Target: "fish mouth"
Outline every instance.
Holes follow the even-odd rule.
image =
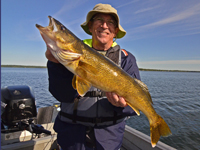
[[[41,31],[39,32],[44,32],[47,31],[45,32],[50,31],[54,32],[58,31],[58,26],[57,28],[56,21],[54,20],[55,19],[50,16],[48,16],[49,20],[49,25],[46,27],[44,27],[40,25],[36,24],[36,27]]]
[[[53,32],[57,32],[59,30],[56,23],[55,19],[50,16],[48,16],[49,20],[49,27],[51,27],[52,31]]]
[[[50,16],[48,16],[49,20],[49,25],[45,27],[44,27],[40,25],[36,24],[36,26],[39,30],[41,35],[45,42],[48,48],[51,48],[49,49],[54,51],[57,50],[55,34],[54,33],[58,31],[58,28],[55,19]]]
[[[62,24],[50,16],[48,16],[49,20],[49,25],[46,27],[41,26],[41,25],[36,24],[36,27],[39,29],[40,33],[46,44],[48,49],[49,49],[55,58],[60,62],[66,63],[70,63],[76,60],[80,59],[81,54],[73,52],[72,50],[68,49],[68,50],[61,48],[58,45],[59,42],[56,37],[56,32],[62,31],[67,29],[62,25]]]

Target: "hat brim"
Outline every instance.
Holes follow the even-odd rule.
[[[121,38],[125,36],[126,34],[126,32],[119,23],[119,19],[118,15],[117,15],[114,13],[102,11],[98,10],[99,11],[93,10],[91,10],[88,14],[85,22],[81,24],[81,26],[86,33],[90,35],[92,35],[92,34],[89,30],[88,24],[91,19],[95,14],[99,13],[110,14],[114,16],[117,21],[119,30],[116,36],[116,38]]]

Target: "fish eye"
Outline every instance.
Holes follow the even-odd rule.
[[[62,31],[66,30],[66,27],[62,25],[61,26],[61,30],[64,30]]]

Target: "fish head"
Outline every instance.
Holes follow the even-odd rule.
[[[48,16],[49,20],[49,25],[45,27],[44,27],[40,25],[36,24],[36,26],[39,30],[41,35],[45,42],[47,46],[47,49],[49,49],[54,57],[61,63],[63,64],[67,64],[72,62],[75,60],[79,59],[82,54],[82,50],[80,42],[76,36],[61,23],[55,19],[50,16]]]

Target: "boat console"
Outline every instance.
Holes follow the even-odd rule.
[[[21,86],[8,86],[1,89],[1,132],[6,133],[18,131],[28,130],[32,133],[36,133],[38,134],[45,133],[50,135],[52,133],[51,132],[44,129],[41,125],[35,124],[37,116],[37,112],[35,102],[35,98],[34,93],[31,87],[23,85],[19,85]]]
[[[48,143],[48,140],[51,141],[49,145],[52,147],[52,141],[55,141],[57,136],[54,130],[53,131],[53,126],[55,118],[58,112],[55,106],[51,106],[42,108],[39,108],[37,113],[34,90],[30,86],[24,85],[16,85],[14,86],[8,86],[1,88],[1,142],[2,148],[6,149],[10,149],[12,147],[16,148],[16,144],[23,143],[23,147],[27,144],[29,145],[24,148],[30,147],[41,148],[41,142],[43,146]],[[34,140],[35,145],[30,146]],[[24,149],[19,146],[19,149]]]

